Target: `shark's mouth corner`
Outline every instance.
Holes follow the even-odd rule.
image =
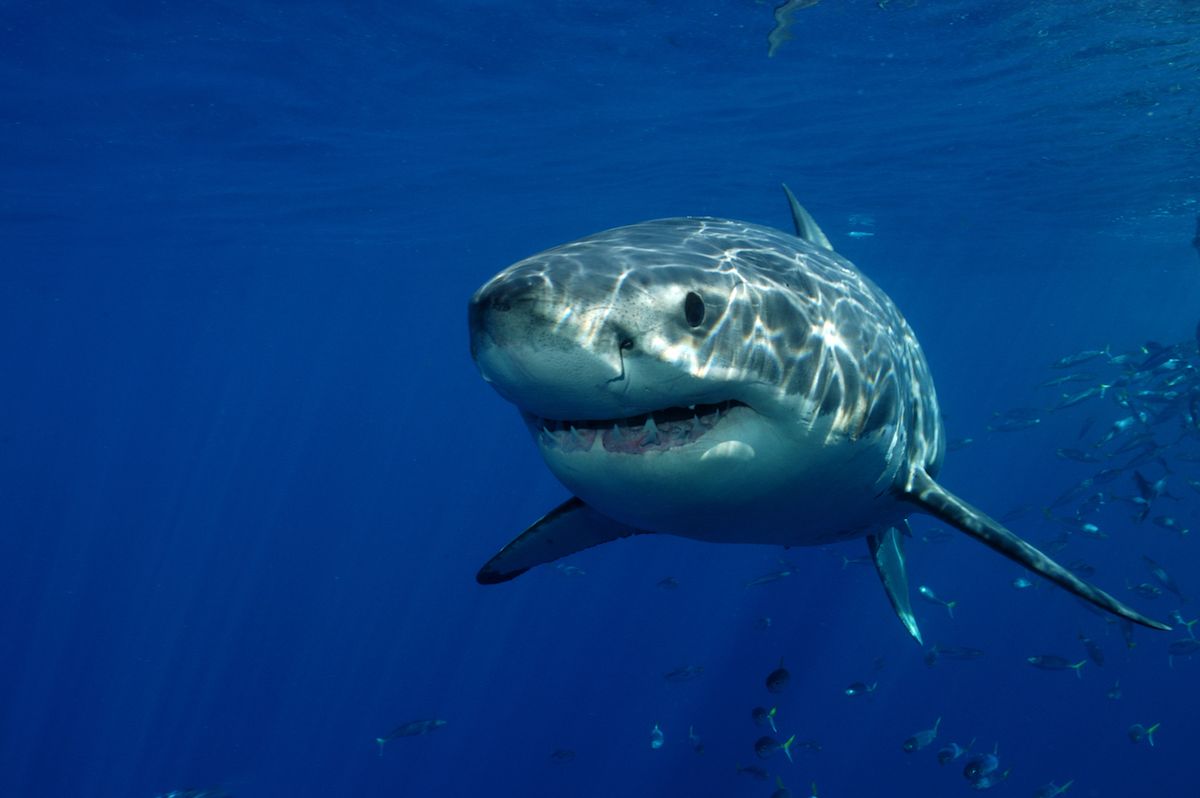
[[[666,451],[696,442],[728,417],[754,412],[749,406],[737,399],[722,402],[667,408],[620,419],[557,420],[544,418],[522,411],[526,423],[542,447],[565,453],[590,451],[599,443],[604,452],[634,454]]]

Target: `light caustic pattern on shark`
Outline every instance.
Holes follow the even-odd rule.
[[[928,369],[912,331],[886,296],[854,267],[832,253],[800,250],[794,237],[767,228],[718,218],[662,220],[603,232],[514,264],[480,289],[474,307],[508,305],[537,291],[541,307],[557,309],[538,335],[573,341],[584,352],[629,325],[620,310],[640,303],[652,283],[680,286],[682,304],[686,286],[706,286],[702,329],[655,320],[643,330],[637,346],[693,378],[719,385],[754,375],[760,387],[770,387],[812,426],[829,416],[828,436],[862,437],[887,426],[898,436],[914,430],[923,466],[937,470],[943,442]],[[551,422],[583,428],[588,420],[557,418]],[[908,406],[916,416],[910,426],[896,415]]]
[[[636,534],[665,533],[709,541],[801,546],[865,536],[890,602],[910,633],[921,639],[909,602],[900,528],[913,510],[932,514],[1093,603],[1138,623],[1163,628],[1075,575],[935,482],[946,446],[932,379],[915,334],[887,296],[833,249],[814,221],[789,193],[796,236],[749,223],[711,218],[665,219],[609,230],[540,253],[503,270],[474,294],[469,307],[471,350],[483,377],[520,409],[546,464],[575,496],[535,523],[480,569],[479,582],[496,583],[593,545]]]

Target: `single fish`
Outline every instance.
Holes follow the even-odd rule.
[[[422,719],[408,722],[400,725],[382,737],[377,737],[376,741],[379,747],[379,755],[383,756],[383,749],[386,742],[405,737],[417,736],[430,734],[447,725],[446,720],[436,719]]]
[[[1151,599],[1155,599],[1159,597],[1163,594],[1164,590],[1156,585],[1148,583],[1141,583],[1137,584],[1127,583],[1128,589],[1144,598]]]
[[[1095,375],[1087,373],[1073,373],[1045,380],[1037,387],[1054,387],[1071,382],[1090,382],[1096,379]]]
[[[1181,536],[1185,536],[1189,534],[1189,529],[1183,527],[1174,517],[1168,516],[1155,516],[1152,520],[1155,525],[1168,530],[1177,532]]]
[[[1176,609],[1171,612],[1170,616],[1173,622],[1183,625],[1191,638],[1195,639],[1195,635],[1192,628],[1200,619],[1199,617],[1190,621],[1185,620],[1180,610]]]
[[[751,713],[752,718],[755,724],[760,727],[769,726],[774,733],[779,733],[775,723],[775,717],[777,712],[777,708],[773,707],[769,710],[763,707],[755,707]]]
[[[765,684],[768,691],[773,694],[778,694],[783,692],[790,681],[790,672],[783,666],[783,661],[781,658],[779,667],[770,672],[765,679]]]
[[[670,683],[677,684],[684,683],[695,679],[704,674],[704,667],[697,665],[683,665],[663,674],[664,680]]]
[[[1072,395],[1063,394],[1061,400],[1051,409],[1054,411],[1065,409],[1079,404],[1091,398],[1096,397],[1103,398],[1108,389],[1113,386],[1102,384],[1101,385],[1090,388]]]
[[[1011,774],[1012,768],[1009,768],[1002,772],[989,773],[971,782],[972,789],[981,790],[991,789],[1009,778]]]
[[[905,752],[911,753],[922,749],[928,746],[936,738],[940,724],[941,717],[939,717],[932,728],[917,732],[905,740],[902,747]]]
[[[794,575],[796,571],[790,567],[785,569],[768,573],[752,579],[745,583],[746,588],[768,584]]]
[[[1094,484],[1093,478],[1086,478],[1070,488],[1061,494],[1047,507],[1047,511],[1054,510],[1071,503],[1081,498],[1090,492]]]
[[[1098,666],[1103,666],[1105,659],[1103,650],[1099,644],[1094,640],[1086,636],[1083,632],[1079,632],[1078,637],[1090,659]]]
[[[664,734],[659,725],[655,723],[650,734],[650,748],[653,750],[657,750],[663,747],[665,738]]]
[[[1013,508],[1001,515],[999,520],[1003,523],[1010,523],[1026,515],[1030,510],[1035,509],[1032,505],[1022,505]]]
[[[926,651],[924,660],[927,665],[932,666],[940,659],[947,659],[965,661],[978,659],[984,656],[985,652],[979,649],[960,646],[943,646],[936,643]]]
[[[1057,456],[1064,459],[1085,463],[1095,463],[1102,462],[1102,458],[1096,454],[1073,448],[1058,448],[1056,451]]]
[[[1058,369],[1067,368],[1104,357],[1110,357],[1110,349],[1107,345],[1103,350],[1084,350],[1074,354],[1065,356],[1053,363],[1051,367]]]
[[[1175,595],[1182,601],[1186,601],[1186,597],[1176,582],[1164,568],[1154,560],[1147,556],[1143,555],[1143,559],[1152,576],[1158,584]]]
[[[759,766],[751,765],[745,765],[737,764],[736,769],[737,775],[742,775],[747,776],[759,781],[765,781],[769,779],[769,775],[767,771]]]
[[[937,751],[937,758],[939,765],[946,765],[961,758],[969,752],[974,743],[974,739],[965,748],[952,741]]]
[[[1073,572],[1081,576],[1088,577],[1094,575],[1096,570],[1094,565],[1083,559],[1074,559],[1065,566]]]
[[[688,735],[689,742],[693,749],[697,753],[703,753],[704,749],[704,745],[700,736],[695,732],[694,727],[690,725]]]
[[[862,682],[855,682],[846,687],[843,693],[847,696],[852,697],[869,694],[877,690],[878,682],[873,682],[869,685]]]
[[[1112,450],[1111,455],[1124,454],[1134,452],[1150,451],[1155,452],[1162,451],[1163,447],[1159,446],[1156,441],[1155,433],[1151,431],[1147,431],[1130,436],[1127,440],[1118,447]]]
[[[754,746],[756,755],[761,759],[766,759],[778,752],[783,750],[789,761],[793,761],[791,751],[791,747],[795,741],[795,736],[794,734],[784,742],[780,742],[774,738],[769,736],[760,737],[756,742]]]
[[[1040,424],[1040,418],[1014,418],[996,417],[985,426],[987,430],[993,432],[1011,432],[1025,430]]]
[[[1101,540],[1107,539],[1108,535],[1101,530],[1099,526],[1093,523],[1077,517],[1075,518],[1060,517],[1055,519],[1060,523],[1073,532],[1090,539]]]
[[[1132,649],[1136,644],[1134,641],[1134,628],[1132,623],[1122,619],[1118,621],[1118,625],[1127,648]]]
[[[1097,472],[1092,478],[1092,482],[1096,485],[1101,485],[1110,483],[1125,473],[1125,468],[1108,468]]]
[[[1061,656],[1046,654],[1026,657],[1026,661],[1034,667],[1040,669],[1053,671],[1070,670],[1074,670],[1077,677],[1081,678],[1080,669],[1087,663],[1086,659],[1073,664]]]
[[[956,601],[947,601],[939,598],[931,588],[925,585],[918,586],[918,594],[927,602],[941,606],[945,608],[949,614],[950,618],[954,618],[953,610],[957,603]]]
[[[1061,533],[1054,538],[1047,541],[1042,545],[1049,553],[1057,553],[1063,550],[1070,544],[1071,537],[1071,533],[1069,530]]]
[[[550,759],[554,762],[564,764],[573,761],[576,757],[576,751],[569,749],[560,748],[554,750],[550,755]]]
[[[998,747],[991,753],[984,753],[973,756],[966,761],[963,771],[964,778],[972,783],[997,771],[999,767]]]
[[[1139,471],[1134,471],[1134,480],[1140,496],[1148,502],[1152,502],[1157,499],[1167,494],[1167,488],[1166,484],[1167,476],[1164,476],[1157,480],[1152,482],[1142,475]]]
[[[1096,492],[1087,497],[1080,505],[1077,511],[1078,516],[1091,515],[1099,511],[1106,503],[1106,498],[1104,492]]]
[[[586,571],[576,566],[563,563],[555,563],[554,568],[564,575],[567,576],[586,576]]]
[[[1135,393],[1133,398],[1152,404],[1168,404],[1176,402],[1182,395],[1179,391],[1171,390],[1142,390]]]
[[[934,529],[923,534],[920,539],[922,543],[931,544],[939,544],[948,542],[954,539],[953,533],[943,529]]]
[[[1173,657],[1176,656],[1185,656],[1189,657],[1200,652],[1200,641],[1193,638],[1184,638],[1179,640],[1173,641],[1168,645],[1168,654]]]
[[[1109,430],[1094,446],[1098,448],[1102,447],[1124,432],[1132,428],[1139,423],[1143,423],[1140,417],[1133,416],[1120,419],[1112,424]]]
[[[1154,747],[1154,734],[1160,727],[1162,723],[1156,723],[1149,727],[1135,723],[1128,728],[1127,735],[1134,744],[1138,744],[1144,741],[1148,742],[1150,746]]]

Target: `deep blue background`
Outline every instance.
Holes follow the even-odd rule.
[[[1051,402],[1046,364],[1079,348],[1189,339],[1200,312],[1200,263],[1189,245],[1200,195],[1200,14],[1194,2],[825,2],[795,14],[794,38],[768,59],[769,3],[463,2],[448,4],[3,3],[0,16],[0,794],[19,796],[149,796],[175,787],[222,785],[234,795],[767,795],[772,788],[734,773],[754,758],[749,708],[768,699],[761,680],[783,657],[794,678],[779,707],[782,731],[820,740],[825,750],[769,764],[797,794],[814,779],[822,797],[964,795],[961,774],[899,744],[943,715],[941,739],[998,748],[1013,777],[998,790],[1022,796],[1053,778],[1081,796],[1180,795],[1196,789],[1185,763],[1200,741],[1194,686],[1200,662],[1166,663],[1167,636],[1142,632],[1129,652],[1115,629],[1051,588],[1015,592],[1016,567],[965,539],[911,547],[911,579],[960,602],[955,619],[919,603],[927,639],[986,649],[984,660],[927,667],[890,612],[873,572],[818,550],[788,552],[799,575],[751,590],[744,582],[779,567],[777,550],[646,538],[572,557],[581,577],[544,567],[500,588],[475,585],[476,567],[564,494],[541,464],[516,414],[477,378],[466,347],[464,302],[477,285],[513,260],[586,233],[647,218],[707,213],[788,227],[779,181],[788,180],[839,248],[891,294],[924,341],[952,435],[977,442],[949,456],[942,482],[991,512],[1044,505],[1091,470],[1053,457],[1089,414],[1109,422],[1119,409],[1098,403],[1049,417],[1038,429],[1005,435],[983,431],[993,411]],[[1186,590],[1200,591],[1197,543],[1113,513],[1110,542],[1075,541],[1063,556],[1093,560],[1098,583],[1126,597],[1125,580],[1145,581],[1142,553],[1166,563]],[[1081,658],[1081,629],[1105,645],[1109,663],[1074,676],[1031,669],[1022,659],[1038,652]],[[376,748],[372,738],[421,716],[447,719],[445,730]],[[1174,478],[1180,520],[1200,525],[1196,495]],[[1057,532],[1033,510],[1013,526],[1036,542]],[[1156,747],[1130,745],[1127,726],[1162,721]],[[661,674],[687,662],[706,667],[701,679],[668,686]],[[854,680],[880,681],[871,698],[847,699],[841,690]],[[852,213],[874,217],[874,238],[850,238]],[[686,744],[690,723],[706,740],[702,756]],[[1174,604],[1131,599],[1161,618]],[[647,745],[656,721],[667,734],[663,750]],[[573,763],[551,761],[554,748],[577,750]],[[673,593],[654,587],[667,574],[681,582]],[[1104,698],[1118,678],[1125,697]]]

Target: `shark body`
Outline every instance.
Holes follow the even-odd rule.
[[[1107,611],[1152,628],[1165,628],[1079,578],[935,481],[946,451],[943,427],[929,368],[912,329],[889,298],[851,263],[834,252],[828,239],[788,190],[796,235],[741,221],[693,217],[656,220],[609,230],[547,250],[504,269],[476,292],[469,304],[471,351],[484,379],[520,410],[549,469],[575,495],[527,529],[481,568],[477,580],[485,585],[506,581],[535,566],[601,543],[637,534],[662,533],[709,541],[809,547],[864,536],[895,612],[918,642],[921,637],[909,602],[901,532],[912,511],[928,512]]]

